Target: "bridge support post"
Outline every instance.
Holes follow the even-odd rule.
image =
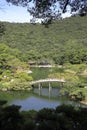
[[[41,94],[41,89],[42,87],[40,82],[38,85],[39,93],[40,96]]]
[[[52,89],[52,87],[50,81],[49,84],[49,93]]]
[[[52,89],[51,82],[49,82],[49,98],[50,100]]]
[[[40,91],[41,88],[41,84],[39,82],[38,87]]]

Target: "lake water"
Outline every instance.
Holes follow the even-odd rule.
[[[54,108],[63,103],[67,103],[65,102],[69,103],[69,100],[64,97],[65,98],[57,96],[59,95],[59,89],[55,88],[51,89],[53,90],[49,92],[48,88],[43,88],[40,90],[37,88],[36,87],[32,93],[33,94],[25,99],[18,99],[11,102],[10,104],[14,104],[22,106],[21,109],[22,110],[30,110],[32,109],[39,110],[45,107],[48,108]]]
[[[38,89],[39,88],[35,88],[33,92],[24,91],[12,92],[0,92],[0,100],[1,98],[8,101],[8,105],[13,105],[13,104],[21,106],[21,109],[19,110],[30,110],[34,109],[35,110],[39,110],[45,107],[46,108],[54,108],[62,104],[66,104],[81,105],[78,103],[74,103],[76,102],[71,101],[68,99],[64,97],[60,97],[59,95],[59,91],[58,88],[53,88],[51,93],[50,91],[49,93],[48,88],[43,88],[41,94]]]
[[[16,91],[0,92],[0,100],[6,100],[8,101],[8,105],[13,105],[11,104],[20,105],[21,107],[20,111],[21,110],[30,110],[34,109],[35,110],[39,110],[45,107],[48,108],[54,108],[62,104],[67,104],[80,105],[82,104],[72,101],[71,102],[68,98],[64,97],[61,97],[59,92],[58,83],[56,84],[52,84],[52,86],[56,86],[56,88],[52,88],[52,91],[49,91],[48,87],[45,86],[48,84],[43,84],[46,88],[43,87],[39,92],[39,89],[38,88],[34,88],[32,92],[26,91]],[[56,72],[60,72],[61,71],[57,68],[43,68],[45,69],[41,68],[37,68],[33,69],[33,68],[31,69],[33,73],[32,74],[33,79],[35,80],[47,78],[49,74]]]

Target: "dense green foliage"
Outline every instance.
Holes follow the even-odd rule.
[[[3,23],[1,21],[0,23],[0,36],[2,36],[3,35],[5,31],[5,27]]]
[[[29,129],[34,130],[83,130],[81,129],[86,130],[87,128],[87,108],[76,107],[69,105],[63,105],[59,106],[54,109],[52,109],[44,108],[38,111],[31,110],[29,111],[18,111],[20,110],[20,106],[14,106],[16,105],[8,106],[4,106],[6,102],[4,101],[0,101],[0,130],[11,130],[9,129],[14,130],[25,130]]]
[[[66,19],[53,22],[48,28],[43,25],[39,24],[39,23],[35,25],[26,23],[4,23],[6,30],[5,35],[2,36],[0,42],[0,43],[4,43],[8,45],[9,47],[17,49],[14,54],[15,55],[20,59],[24,61],[33,61],[40,62],[45,61],[45,62],[61,64],[67,63],[78,64],[85,62],[86,64],[87,60],[87,22],[87,17],[81,17],[77,16],[79,17],[73,17]],[[19,54],[22,53],[22,55]]]
[[[70,96],[74,95],[78,97],[80,92],[83,92],[86,98],[86,88],[78,88],[82,86],[87,86],[86,78],[87,74],[87,69],[86,64],[81,64],[83,63],[87,63],[87,18],[86,16],[84,17],[70,17],[72,18],[57,21],[53,21],[53,23],[47,27],[38,23],[37,25],[26,23],[3,23],[3,24],[5,28],[6,29],[4,34],[0,38],[0,88],[4,90],[4,86],[7,90],[12,89],[19,90],[19,89],[23,90],[25,85],[25,89],[29,87],[29,83],[32,79],[33,78],[27,73],[29,70],[29,66],[24,62],[26,61],[27,63],[33,61],[39,64],[41,63],[58,64],[63,64],[62,68],[55,69],[51,69],[47,76],[45,71],[40,71],[40,73],[39,74],[37,68],[34,73],[33,71],[32,77],[33,76],[34,80],[39,78],[39,80],[44,73],[44,78],[48,77],[51,78],[63,78],[68,81],[66,87],[64,91],[68,91]],[[69,64],[67,63],[69,63],[73,64],[73,66]],[[82,98],[83,99],[83,95],[80,95]],[[75,64],[78,64],[78,66],[76,65]],[[61,77],[60,75],[61,72]]]
[[[75,65],[77,64],[73,65],[69,64],[65,64],[64,66],[58,66],[50,68],[31,68],[32,72],[32,76],[34,80],[44,79],[48,78],[55,79],[53,78],[63,79],[67,82],[65,84],[64,82],[63,87],[61,87],[62,85],[62,84],[57,82],[51,84],[53,88],[54,87],[59,87],[62,89],[60,91],[60,95],[67,96],[74,100],[79,101],[85,100],[85,104],[87,100],[87,88],[84,86],[87,86],[87,65],[85,64],[81,64]],[[48,83],[46,84],[47,83],[42,83],[42,86],[48,87]],[[39,85],[34,85],[37,86]]]
[[[17,49],[13,49],[2,43],[0,45],[0,90],[5,90],[3,91],[10,90],[18,90],[22,89],[21,90],[25,88],[25,89],[28,88],[29,88],[29,81],[33,80],[32,79],[32,78],[28,73],[29,69],[29,65],[28,65],[24,62],[19,59],[17,55],[20,54],[21,56],[21,54]]]
[[[14,23],[3,23],[6,29],[5,34],[0,37],[0,89],[5,91],[10,90],[24,90],[30,87],[29,83],[33,78],[27,73],[29,70],[29,66],[24,62],[34,61],[38,63],[43,61],[51,63],[61,64],[65,65],[61,69],[57,68],[57,69],[52,70],[53,68],[50,69],[50,73],[48,75],[49,78],[63,78],[68,81],[66,85],[62,90],[61,93],[66,92],[69,96],[75,100],[80,100],[78,101],[84,100],[85,95],[87,101],[87,88],[80,88],[86,85],[83,83],[87,83],[86,79],[87,75],[87,65],[82,63],[87,63],[87,17],[73,17],[71,18],[53,22],[47,29],[42,25],[38,24],[34,25],[26,23],[22,24]],[[20,112],[20,106],[4,106],[5,102],[0,102],[0,130],[19,130],[17,129],[24,130],[30,129],[35,130],[52,130],[87,130],[87,108],[76,107],[63,105],[54,109],[45,108],[37,112],[36,111]],[[74,64],[81,64],[78,66]],[[65,64],[70,63],[72,64]]]

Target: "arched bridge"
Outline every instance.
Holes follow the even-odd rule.
[[[49,92],[49,94],[52,90],[52,86],[51,83],[54,82],[59,82],[61,87],[63,87],[63,83],[67,82],[63,79],[54,79],[48,78],[46,79],[42,79],[30,82],[30,84],[33,88],[35,84],[38,84],[39,91],[39,95],[40,95],[42,87],[42,83],[44,83],[48,82],[49,86],[48,84]]]
[[[34,81],[31,81],[30,84],[31,85],[42,83],[49,82],[49,83],[52,82],[58,82],[63,83],[67,82],[63,79],[53,79],[49,78],[47,79],[42,79]]]

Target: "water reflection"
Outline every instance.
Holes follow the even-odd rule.
[[[44,88],[38,89],[39,88],[34,88],[34,91],[32,92],[39,94],[39,96],[45,96],[50,98],[53,97],[59,97],[60,95],[60,89],[58,88],[53,88],[51,87],[50,91],[48,88]]]
[[[47,88],[40,88],[42,89],[35,88],[33,92],[34,94],[30,96],[25,99],[17,99],[9,103],[11,104],[8,105],[16,104],[14,105],[19,105],[21,106],[21,110],[29,110],[33,109],[35,110],[39,110],[45,107],[48,108],[54,108],[62,104],[70,104],[74,102],[72,102],[68,99],[64,97],[60,97],[59,94],[59,90],[58,88],[54,88],[49,91],[49,89]]]
[[[59,89],[58,88],[56,89],[57,88],[50,89],[50,92],[48,88],[40,88],[42,89],[35,88],[33,91],[33,95],[29,96],[28,97],[23,99],[23,96],[21,100],[21,98],[17,99],[15,99],[11,102],[8,104],[11,105],[13,104],[21,106],[21,110],[29,110],[33,109],[35,110],[39,110],[45,107],[48,108],[54,108],[60,105],[61,104],[66,103],[67,101],[67,99],[62,97],[60,98],[58,98],[59,93]]]
[[[59,96],[59,89],[57,88],[52,88],[52,92],[51,90],[50,92],[48,88],[42,88],[39,92],[38,88],[35,88],[33,92],[25,91],[21,91],[17,92],[19,91],[15,92],[16,91],[12,92],[0,92],[0,99],[6,100],[8,101],[8,105],[12,105],[13,104],[21,106],[21,110],[29,110],[33,109],[35,110],[39,110],[45,107],[48,108],[54,108],[62,104],[68,104],[79,105],[81,104],[71,101],[65,97],[63,97]]]
[[[47,99],[43,99],[42,97],[42,99],[38,97],[32,96],[31,97],[26,99],[27,100],[16,100],[11,103],[10,104],[10,105],[15,104],[16,105],[20,105],[21,106],[21,110],[30,110],[34,109],[35,110],[39,110],[45,107],[48,108],[54,108],[61,104],[61,102],[56,101]]]

